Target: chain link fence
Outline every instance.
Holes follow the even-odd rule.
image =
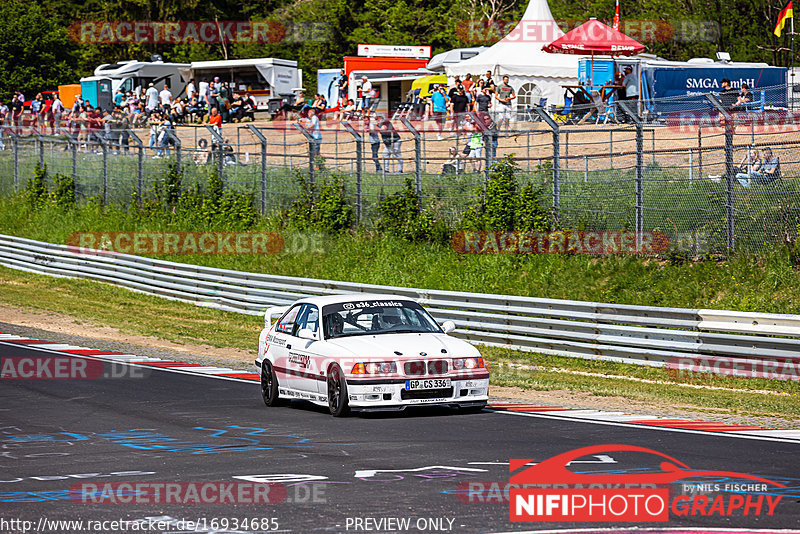
[[[273,214],[286,210],[301,193],[299,178],[315,184],[334,174],[343,180],[347,197],[362,224],[368,225],[377,220],[380,201],[411,182],[420,194],[426,210],[456,223],[485,185],[492,162],[509,156],[517,163],[520,186],[532,182],[541,192],[541,203],[551,210],[554,227],[592,231],[661,231],[669,237],[672,251],[694,254],[765,251],[777,243],[794,242],[800,220],[799,114],[787,109],[757,109],[731,113],[715,108],[712,96],[707,107],[699,106],[696,99],[682,109],[673,101],[668,115],[631,114],[625,123],[599,115],[580,124],[571,124],[553,110],[532,109],[501,127],[477,113],[460,123],[449,119],[441,126],[433,120],[408,121],[404,116],[391,121],[396,137],[380,136],[367,122],[323,120],[318,135],[297,122],[226,124],[219,133],[204,125],[179,125],[168,133],[169,143],[162,143],[145,129],[83,138],[60,129],[61,135],[42,135],[7,125],[3,132],[0,159],[0,193],[6,195],[24,189],[37,164],[46,165],[51,181],[56,174],[73,175],[78,199],[96,198],[105,203],[126,203],[150,191],[172,167],[181,173],[182,186],[204,186],[212,172],[218,172],[227,188],[250,194],[261,213]],[[767,172],[769,158],[777,158],[777,172]]]

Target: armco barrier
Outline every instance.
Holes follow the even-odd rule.
[[[268,306],[285,305],[303,296],[351,293],[393,293],[416,299],[428,308],[438,321],[451,320],[458,326],[454,335],[475,343],[498,345],[543,353],[660,366],[674,358],[699,356],[740,358],[742,363],[775,358],[800,359],[800,315],[786,315],[624,305],[384,286],[233,271],[117,253],[77,253],[66,246],[0,235],[0,264],[11,268],[55,276],[82,278],[105,282],[149,294],[229,311],[254,315],[261,315]]]

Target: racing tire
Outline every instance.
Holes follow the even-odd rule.
[[[327,380],[328,404],[330,413],[335,417],[343,417],[349,414],[350,410],[348,402],[348,394],[346,381],[341,369],[338,365],[334,364],[330,369]]]
[[[277,406],[279,402],[278,383],[276,375],[271,363],[265,358],[262,363],[261,382],[261,392],[265,404],[270,407]]]

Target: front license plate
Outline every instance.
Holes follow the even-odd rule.
[[[417,379],[415,380],[406,380],[405,390],[432,389],[449,388],[451,385],[451,379]]]

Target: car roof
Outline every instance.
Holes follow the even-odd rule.
[[[308,297],[297,301],[297,303],[311,303],[320,306],[356,301],[357,302],[368,300],[408,300],[417,301],[410,297],[393,294],[361,293],[353,293],[351,294],[320,296]]]

